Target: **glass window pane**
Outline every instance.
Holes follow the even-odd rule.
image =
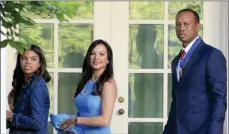
[[[163,0],[162,2],[157,2],[141,1],[132,1],[130,2],[129,11],[129,19],[148,19],[163,20],[164,14],[164,4]]]
[[[54,80],[53,73],[50,73],[49,71],[49,73],[51,77],[51,81],[48,83],[47,84],[49,90],[50,102],[50,106],[49,113],[53,113],[54,111],[54,89],[53,82]]]
[[[162,117],[162,113],[163,113],[162,109],[163,103],[163,74],[146,74],[136,73],[134,74],[130,74],[129,77],[129,117],[138,117],[153,118]]]
[[[47,63],[47,67],[50,68],[54,67],[54,42],[53,44],[54,37],[53,28],[53,24],[45,24],[41,23],[43,24],[35,24],[35,26],[32,26],[20,25],[20,32],[21,34],[29,36],[32,40],[31,42],[27,40],[21,40],[26,43],[31,43],[39,45],[44,52],[46,59]]]
[[[68,2],[63,2],[65,1],[57,2],[48,2],[57,7],[61,10],[62,9],[64,9],[67,14],[72,12],[74,13],[75,11],[75,15],[72,16],[72,19],[93,19],[93,1],[86,1]],[[54,15],[39,7],[35,6],[32,5],[27,2],[22,2],[25,3],[26,9],[33,9],[32,11],[30,10],[26,11],[26,14],[23,14],[24,16],[28,16],[32,18],[39,19],[44,19],[55,18]],[[43,3],[45,3],[44,1]]]
[[[169,32],[168,30],[168,37],[169,35],[168,40],[168,68],[171,68],[171,63],[173,59],[177,54],[178,56],[178,54],[182,48],[182,44],[179,40],[176,35],[175,25],[169,25],[168,28]],[[203,25],[201,25],[201,27],[199,31],[199,35],[202,39],[203,35]]]
[[[59,67],[62,68],[81,68],[84,59],[84,55],[86,55],[86,52],[93,39],[93,25],[91,24],[60,24],[59,27]]]
[[[76,89],[78,83],[79,83],[81,76],[81,74],[79,73],[59,73],[58,88],[58,113],[63,113],[72,114],[77,112],[76,105],[75,107],[74,100],[74,96]]]
[[[200,17],[200,20],[203,20],[203,1],[199,0],[201,1],[184,2],[181,2],[169,1],[169,7],[168,11],[169,9],[168,15],[170,20],[175,20],[175,17],[178,11],[185,8],[189,8],[192,9],[198,13]]]
[[[141,24],[137,25],[130,25],[129,28],[129,67],[132,68],[152,69],[164,68],[163,67],[163,56],[164,40],[163,25],[147,24]]]
[[[141,122],[131,122],[128,127],[128,133],[131,134],[162,134],[163,130],[163,124],[161,123],[157,123],[149,122],[145,123]]]
[[[51,123],[52,122],[48,122],[48,134],[53,134],[53,127]]]

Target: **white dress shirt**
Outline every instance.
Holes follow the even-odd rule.
[[[184,48],[182,48],[186,53],[187,54],[193,44],[196,40],[196,39],[200,37],[198,35],[189,45]],[[177,79],[179,82],[179,78],[180,64],[181,60],[179,58],[178,64],[176,68],[177,75]],[[185,54],[184,58],[186,56]]]

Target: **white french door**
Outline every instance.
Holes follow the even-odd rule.
[[[174,18],[176,13],[179,9],[187,7],[192,8],[198,11],[203,27],[200,32],[200,35],[211,44],[211,42],[216,42],[210,33],[212,33],[210,23],[205,23],[213,17],[207,13],[210,11],[213,12],[212,8],[216,9],[211,2],[181,2],[175,2],[159,1],[155,2],[125,1],[97,1],[85,2],[79,2],[81,9],[77,13],[76,17],[68,22],[61,23],[55,19],[48,19],[34,18],[38,25],[35,27],[23,27],[25,33],[33,35],[37,42],[45,52],[48,64],[48,70],[52,76],[52,80],[49,84],[51,103],[50,113],[72,113],[77,111],[71,99],[75,91],[76,85],[81,74],[81,70],[82,60],[90,43],[96,39],[102,39],[108,42],[112,46],[114,57],[114,74],[118,87],[118,97],[116,101],[111,124],[111,129],[113,134],[136,134],[140,133],[145,134],[151,133],[156,134],[162,133],[163,127],[166,123],[171,99],[171,79],[170,62],[180,49],[180,42],[176,39],[174,23]],[[11,88],[12,77],[15,64],[15,49],[8,47],[0,54],[7,60],[1,60],[2,71],[6,72],[3,76],[1,72],[1,79],[3,83],[0,87],[7,90],[1,90],[1,104],[3,109],[8,108],[6,101],[6,95]],[[1,133],[8,132],[5,128],[5,113],[1,112]],[[56,134],[56,133],[49,122],[49,134]]]

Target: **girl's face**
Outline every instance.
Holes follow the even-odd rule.
[[[25,50],[23,54],[20,58],[20,64],[21,68],[24,73],[25,77],[27,78],[31,77],[31,76],[40,66],[40,61],[39,57],[34,51],[28,50],[26,52]]]
[[[101,70],[99,69],[105,70],[106,67],[108,63],[109,63],[107,54],[107,50],[105,46],[101,44],[100,44],[96,46],[92,51],[90,55],[90,63],[91,67],[95,70]]]

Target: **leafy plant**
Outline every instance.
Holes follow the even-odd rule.
[[[39,16],[43,18],[56,18],[60,21],[65,21],[69,20],[72,16],[74,16],[76,12],[79,7],[79,3],[73,2],[57,2],[35,1],[26,1],[22,2],[16,1],[0,1],[0,8],[1,16],[0,14],[1,26],[2,26],[0,30],[2,36],[6,37],[6,39],[0,41],[0,48],[7,47],[5,46],[9,45],[14,48],[21,54],[24,50],[29,48],[29,44],[27,44],[19,40],[26,40],[26,42],[32,42],[30,37],[29,36],[24,34],[19,30],[19,26],[21,25],[34,26],[35,22],[30,17],[31,15],[35,16]]]

